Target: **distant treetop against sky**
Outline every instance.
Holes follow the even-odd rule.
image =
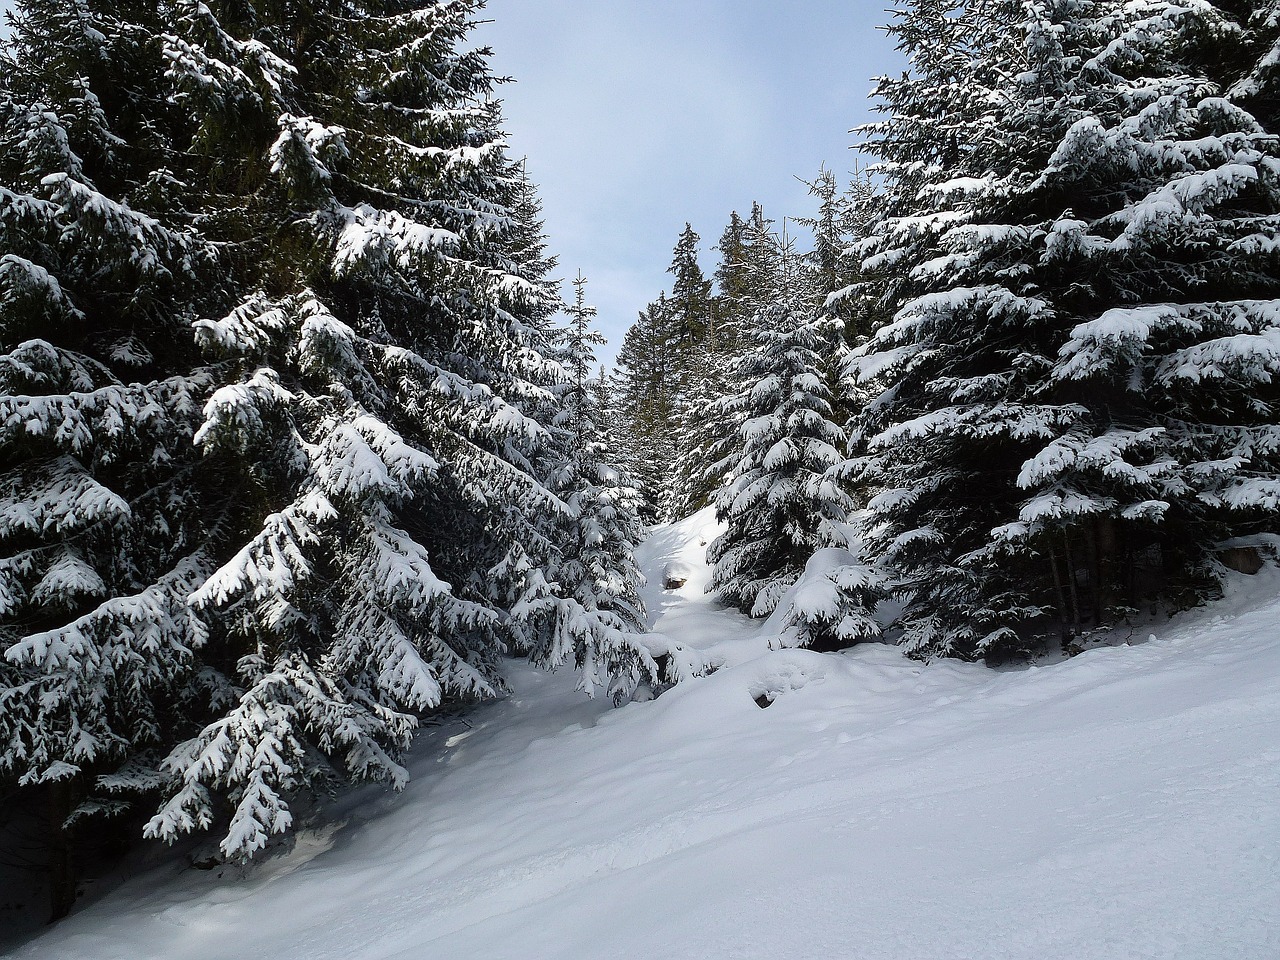
[[[823,163],[842,178],[854,165],[850,128],[871,118],[871,77],[903,69],[888,37],[875,28],[890,19],[882,4],[857,0],[810,0],[782,5],[773,0],[657,0],[601,3],[595,0],[490,0],[478,40],[493,47],[495,70],[516,80],[502,89],[513,153],[527,155],[529,174],[541,187],[552,251],[560,257],[559,275],[568,278],[581,268],[589,280],[588,297],[600,307],[600,325],[610,340],[610,358],[637,312],[671,282],[664,270],[686,220],[702,235],[704,251],[714,246],[733,209],[746,214],[756,199],[774,219],[811,213],[806,188],[796,177],[812,178]],[[703,266],[710,272],[713,257],[706,252]]]

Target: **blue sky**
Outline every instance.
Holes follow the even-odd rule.
[[[494,22],[477,30],[476,39],[493,47],[495,71],[517,80],[502,90],[513,153],[527,156],[530,175],[541,187],[550,242],[566,278],[583,269],[612,355],[635,314],[671,282],[666,270],[678,235],[688,220],[703,237],[704,270],[714,269],[713,248],[732,210],[746,212],[757,199],[773,219],[810,213],[806,188],[795,177],[812,178],[823,163],[842,177],[854,166],[852,127],[871,118],[871,77],[903,68],[890,40],[876,28],[890,19],[879,0],[629,0],[489,0],[488,15]]]
[[[560,257],[559,274],[567,279],[581,269],[589,280],[589,298],[600,308],[599,325],[611,341],[602,358],[611,358],[635,314],[671,282],[666,270],[678,235],[688,220],[703,237],[705,270],[714,268],[712,250],[732,210],[746,212],[757,199],[773,219],[810,213],[806,189],[795,177],[812,178],[823,163],[842,177],[854,164],[852,127],[871,118],[871,77],[903,69],[890,41],[877,27],[890,19],[882,0],[516,0],[489,0],[488,23],[478,29],[473,39],[494,49],[494,69],[516,80],[502,89],[512,152],[528,157],[529,175],[540,185],[551,250]]]

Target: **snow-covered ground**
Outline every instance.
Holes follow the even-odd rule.
[[[912,663],[888,646],[862,647],[840,656],[769,650],[757,624],[719,609],[703,595],[702,541],[715,533],[708,515],[659,530],[642,551],[651,579],[647,598],[660,630],[725,662],[714,675],[620,710],[581,699],[570,676],[515,669],[511,698],[421,736],[412,785],[401,795],[361,789],[334,806],[339,823],[239,878],[171,867],[135,878],[13,954],[47,960],[244,960],[459,960],[620,958],[938,960],[1181,958],[1275,960],[1280,954],[1280,582],[1273,572],[1238,580],[1227,600],[1169,623],[1140,646],[1098,648],[1051,667],[997,672],[977,665]],[[663,592],[662,569],[673,560],[688,565],[685,588]]]

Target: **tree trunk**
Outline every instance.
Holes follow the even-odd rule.
[[[1081,628],[1082,624],[1077,582],[1077,572],[1073,556],[1069,531],[1064,529],[1064,541],[1065,559],[1067,570],[1067,583],[1070,595],[1074,632],[1078,632]]]
[[[66,917],[75,903],[77,881],[72,837],[64,826],[74,808],[74,782],[68,779],[56,781],[48,785],[48,815],[50,924]]]
[[[1050,542],[1048,546],[1048,557],[1060,615],[1062,645],[1065,647],[1070,637],[1069,616],[1066,599],[1055,550]]]
[[[1115,607],[1117,578],[1116,573],[1118,542],[1116,526],[1113,518],[1106,516],[1100,516],[1096,519],[1094,540],[1095,546],[1095,564],[1098,578],[1096,600],[1098,611],[1098,624],[1101,625],[1109,610]]]

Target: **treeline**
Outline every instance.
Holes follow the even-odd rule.
[[[614,380],[624,443],[652,515],[667,520],[711,501],[728,529],[710,548],[717,594],[755,616],[770,614],[816,553],[815,579],[782,614],[784,642],[829,648],[888,633],[916,657],[999,658],[1214,596],[1229,566],[1253,570],[1280,545],[1280,300],[1280,6],[1275,2],[1124,3],[1117,0],[918,0],[898,13],[891,29],[910,70],[877,83],[882,119],[860,130],[875,164],[845,192],[826,173],[814,184],[813,251],[800,257],[758,211],[726,229],[713,284],[696,265],[697,236],[686,229],[671,268],[675,281],[628,332]]]
[[[598,341],[581,297],[563,322],[534,190],[505,149],[488,51],[465,46],[480,1],[320,0],[304,4],[246,4],[229,0],[20,2],[0,64],[0,778],[1,858],[50,875],[55,916],[70,908],[78,866],[106,839],[140,833],[168,840],[212,830],[226,859],[249,858],[292,827],[291,797],[348,780],[406,781],[402,756],[422,718],[500,693],[502,656],[514,653],[547,667],[573,660],[585,687],[621,699],[665,677],[637,634],[644,625],[631,546],[639,535],[634,500],[599,439],[599,396],[587,383]]]

